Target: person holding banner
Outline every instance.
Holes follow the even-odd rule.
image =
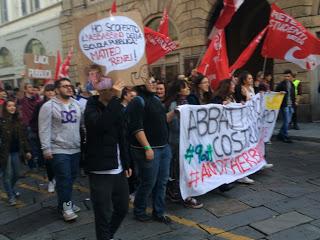
[[[172,180],[168,182],[168,188],[167,195],[172,202],[179,202],[182,200],[179,185],[180,170],[179,163],[179,150],[180,128],[180,120],[178,116],[175,116],[169,124],[169,143],[171,147],[173,156],[171,164],[171,173],[170,175]],[[187,98],[190,93],[190,89],[186,80],[181,80],[177,79],[170,84],[168,91],[168,96],[165,101],[165,105],[169,112],[174,111],[177,107],[188,103]],[[189,197],[183,201],[184,206],[191,208],[198,209],[203,207],[203,203],[199,202],[196,198]]]
[[[189,95],[187,99],[189,104],[194,105],[198,105],[207,104],[211,101],[212,95],[209,79],[200,73],[199,72],[196,76],[192,77],[192,90],[190,95]]]
[[[285,94],[280,110],[282,114],[283,119],[283,123],[278,135],[278,139],[286,143],[292,143],[292,141],[289,137],[288,134],[288,130],[289,126],[292,116],[296,102],[295,95],[295,88],[293,82],[294,75],[292,71],[288,69],[284,71],[284,80],[277,85],[276,90],[278,92],[285,92]]]
[[[240,103],[244,103],[248,101],[254,97],[255,93],[255,91],[253,85],[253,78],[251,74],[247,71],[244,71],[239,74],[239,83],[235,88],[235,98],[236,102]],[[252,184],[254,183],[254,180],[248,177],[244,177],[237,180],[239,183]]]
[[[233,102],[234,103],[236,103],[236,101],[234,97],[235,89],[235,84],[232,79],[225,79],[220,82],[218,87],[214,94],[213,94],[214,96],[212,100],[212,103],[226,105]]]
[[[253,86],[253,78],[251,74],[247,71],[244,71],[239,74],[239,84],[236,86],[235,91],[235,98],[238,103],[245,102],[251,99],[255,94],[255,92]]]
[[[167,122],[171,121],[174,115],[174,112],[167,113],[159,98],[155,96],[157,84],[156,80],[152,77],[144,85],[136,87],[138,95],[131,101],[126,109],[130,142],[130,154],[138,169],[138,175],[140,182],[135,196],[134,205],[134,215],[136,220],[143,222],[147,222],[153,220],[168,224],[172,221],[165,213],[165,198],[167,182],[169,178],[171,156],[171,150],[168,141],[168,131]],[[152,217],[147,215],[146,211],[148,199],[152,192],[153,208]]]
[[[100,80],[106,82],[93,85],[100,95],[89,97],[84,115],[86,130],[86,170],[89,174],[91,198],[93,205],[95,220],[95,227],[97,240],[106,240],[113,239],[114,235],[128,212],[129,202],[129,190],[127,178],[130,178],[132,172],[129,166],[130,164],[126,139],[124,122],[123,106],[119,97],[121,93],[122,84],[121,80],[114,84],[111,79],[107,78]]]

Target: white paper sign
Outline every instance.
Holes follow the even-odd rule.
[[[263,95],[258,94],[244,105],[235,103],[227,105],[211,104],[198,106],[192,105],[184,105],[180,107],[180,188],[183,199],[188,197],[201,195],[223,184],[233,182],[238,179],[249,175],[261,169],[266,163],[264,156],[264,143],[270,140],[278,114],[280,105],[283,98],[283,94],[279,93],[268,93]],[[281,98],[277,96],[282,95]]]
[[[110,17],[101,19],[91,23],[82,29],[79,35],[79,44],[82,51],[85,55],[88,58],[93,62],[99,65],[105,66],[106,70],[106,74],[114,70],[124,70],[134,66],[143,58],[145,51],[145,44],[144,33],[137,23],[125,16],[112,16]]]

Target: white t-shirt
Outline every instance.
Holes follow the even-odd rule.
[[[116,169],[101,171],[91,171],[91,173],[96,174],[109,174],[113,175],[120,174],[123,170],[123,169],[120,158],[120,152],[119,145],[117,145],[117,156],[118,164],[118,168]]]

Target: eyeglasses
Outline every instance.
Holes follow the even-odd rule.
[[[71,85],[61,85],[60,88],[65,88],[63,89],[72,88],[74,87]]]

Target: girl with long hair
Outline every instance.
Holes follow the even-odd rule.
[[[192,78],[192,88],[191,93],[188,97],[188,100],[189,104],[194,105],[199,105],[206,104],[210,103],[212,96],[212,92],[211,92],[209,79],[203,75],[199,73],[198,75]]]
[[[169,124],[169,143],[171,147],[172,153],[171,169],[170,174],[171,180],[168,184],[167,195],[172,202],[179,202],[182,200],[179,187],[179,175],[180,170],[179,165],[179,143],[180,129],[179,116],[175,115],[172,120]],[[187,99],[190,93],[190,89],[186,81],[177,79],[177,80],[172,82],[168,89],[167,99],[165,101],[165,106],[168,111],[174,111],[179,105],[189,104]],[[187,207],[196,209],[204,207],[197,199],[190,197],[183,201],[184,206]]]
[[[8,196],[8,201],[10,206],[16,205],[16,197],[20,196],[20,193],[15,190],[15,185],[19,177],[20,156],[25,156],[26,160],[31,159],[31,150],[28,144],[26,136],[22,124],[19,119],[16,103],[11,100],[7,100],[4,104],[3,108],[2,117],[0,121],[0,164],[3,171],[3,180],[4,188]]]

